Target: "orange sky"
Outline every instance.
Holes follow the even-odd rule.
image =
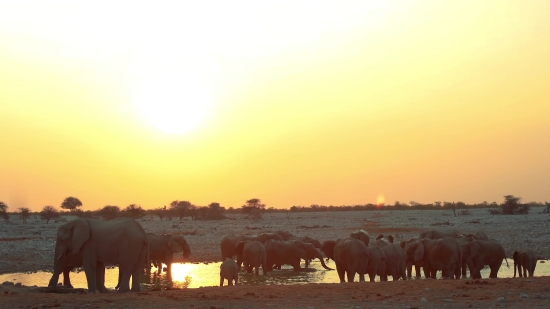
[[[422,1],[294,2],[232,2],[223,7],[217,1],[183,5],[178,2],[159,2],[147,7],[128,2],[95,2],[87,4],[58,1],[44,3],[0,2],[0,198],[13,210],[25,206],[37,211],[45,205],[59,206],[66,196],[77,196],[88,210],[109,204],[124,207],[133,202],[148,208],[159,207],[179,198],[201,206],[214,202],[239,208],[249,198],[259,197],[268,207],[285,208],[295,205],[334,205],[376,203],[382,196],[387,204],[413,201],[427,203],[435,201],[500,202],[507,193],[523,197],[524,201],[550,201],[550,120],[550,1],[438,1]]]

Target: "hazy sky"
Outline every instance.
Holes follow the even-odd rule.
[[[214,202],[239,208],[248,198],[260,198],[268,207],[285,208],[295,205],[329,205],[406,202],[463,201],[467,203],[501,201],[506,193],[522,197],[524,201],[550,201],[550,1],[415,1],[271,1],[226,1],[149,2],[146,6],[130,1],[66,1],[0,1],[0,198],[13,210],[25,206],[37,211],[45,205],[59,206],[66,196],[77,196],[87,209],[136,203],[146,208],[158,207],[178,198],[201,206]]]

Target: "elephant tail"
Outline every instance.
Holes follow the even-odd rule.
[[[506,257],[503,259],[505,259],[507,266],[507,268],[510,268]]]

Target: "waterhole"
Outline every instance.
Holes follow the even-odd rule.
[[[221,262],[207,263],[189,264],[173,263],[170,275],[165,272],[158,273],[157,269],[153,267],[150,275],[142,274],[140,279],[143,286],[154,289],[195,288],[206,286],[219,286],[219,269]],[[250,274],[242,272],[239,275],[239,284],[246,285],[295,284],[318,283],[340,283],[336,270],[325,270],[318,261],[310,262],[310,268],[297,272],[290,268],[285,268],[271,272],[264,276],[260,269],[260,275]],[[40,271],[32,273],[13,273],[0,275],[0,282],[8,281],[28,286],[46,287],[53,273]],[[74,288],[87,288],[87,282],[84,272],[76,270],[70,273],[71,282]],[[118,267],[106,269],[105,287],[113,289],[117,285],[118,275]],[[539,260],[535,272],[535,276],[550,276],[550,264]],[[513,261],[509,269],[504,262],[498,273],[498,278],[513,278]],[[481,272],[483,278],[488,278],[490,270],[487,266]],[[335,264],[331,261],[326,263],[330,268],[335,268]],[[59,280],[61,283],[64,277],[60,275]],[[357,275],[354,281],[358,281]],[[369,280],[367,275],[365,280]],[[376,281],[380,281],[377,276]]]

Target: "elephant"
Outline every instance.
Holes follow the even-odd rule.
[[[407,273],[407,277],[410,278],[412,277],[412,266],[415,266],[415,269],[416,277],[420,279],[421,275],[422,260],[416,261],[418,262],[413,263],[412,260],[407,260],[406,265]],[[404,250],[406,250],[406,245],[413,242],[418,241],[419,241],[419,238],[413,237],[408,240],[404,240],[400,242],[400,247]]]
[[[406,245],[405,250],[407,257],[407,261],[414,263],[421,261],[426,278],[436,279],[436,274],[437,270],[442,270],[442,274],[444,278],[454,278],[459,279],[461,274],[462,249],[456,239],[451,237],[446,237],[444,238],[435,240],[427,238],[412,242]]]
[[[276,231],[275,234],[277,234],[282,237],[284,241],[290,240],[290,238],[294,237],[294,235],[287,231],[286,231],[278,230],[280,231]]]
[[[289,240],[297,240],[301,241],[305,243],[310,243],[314,245],[314,247],[321,249],[321,243],[316,239],[312,238],[308,236],[301,237],[297,237],[293,236],[294,237],[289,238]],[[315,259],[316,258],[312,255],[311,255],[305,260],[305,264],[306,268],[310,266],[309,265],[310,261]]]
[[[170,273],[171,266],[173,259],[173,252],[182,252],[183,258],[185,259],[189,257],[191,253],[190,247],[184,237],[180,235],[176,235],[164,234],[160,235],[148,233],[147,235],[149,246],[149,253],[150,259],[158,268],[158,272],[160,273],[162,269],[162,263],[167,264],[167,272]]]
[[[223,286],[224,280],[227,279],[229,287],[230,286],[232,286],[234,281],[235,285],[236,285],[238,281],[238,274],[239,268],[235,260],[231,259],[226,259],[220,266],[220,287]]]
[[[384,246],[379,246],[382,250],[387,258],[386,269],[384,273],[386,277],[380,279],[383,281],[387,281],[387,275],[391,275],[394,281],[398,281],[401,277],[403,280],[407,280],[406,271],[406,266],[407,258],[404,250],[397,244],[389,243],[391,244],[384,244]],[[380,238],[377,242],[381,240]]]
[[[271,239],[278,240],[282,241],[284,239],[281,236],[275,233],[263,233],[259,235],[238,235],[232,234],[224,236],[221,241],[220,245],[222,256],[222,261],[228,258],[232,259],[236,256],[236,260],[239,267],[240,268],[242,264],[242,256],[237,255],[235,251],[235,247],[239,241],[250,240],[255,240],[259,241],[264,244],[267,241]]]
[[[478,240],[489,240],[488,236],[482,231],[479,231],[474,234],[465,234],[460,236],[463,236],[468,237],[472,237]]]
[[[295,271],[301,271],[300,263],[301,259],[307,259],[309,255],[319,259],[323,267],[328,270],[333,270],[324,263],[325,254],[320,249],[316,248],[311,244],[295,240],[293,241],[286,241],[268,240],[265,244],[266,254],[267,252],[266,265],[266,271],[272,271],[274,265],[278,265],[287,264],[292,266]]]
[[[235,250],[237,254],[243,257],[243,263],[247,272],[251,274],[253,267],[255,270],[255,274],[258,275],[260,266],[262,267],[264,275],[266,274],[266,250],[264,246],[261,242],[254,240],[246,240],[244,241],[240,241],[236,246]]]
[[[460,235],[459,234],[456,230],[436,231],[438,230],[428,230],[421,232],[421,233],[419,237],[421,239],[427,238],[428,239],[441,239],[445,237],[449,237],[456,238]]]
[[[388,235],[387,239],[386,237],[385,239],[383,234],[381,234],[377,236],[376,240],[379,241],[377,240],[382,240],[387,243],[393,243],[394,241],[394,237],[392,235]]]
[[[499,242],[493,239],[489,240],[475,240],[461,244],[463,251],[463,259],[465,259],[470,270],[470,275],[472,279],[481,279],[481,269],[487,264],[490,268],[490,278],[497,278],[497,275],[502,263],[502,259],[506,259],[505,250]],[[508,264],[507,259],[506,262]]]
[[[351,238],[355,238],[360,240],[361,241],[367,246],[368,246],[370,241],[370,237],[368,233],[364,230],[361,229],[351,233],[350,236]]]
[[[107,292],[101,283],[104,282],[105,265],[113,265],[118,264],[121,278],[119,292],[130,292],[129,282],[132,277],[132,284],[131,291],[140,292],[140,276],[148,254],[148,241],[145,232],[138,222],[130,218],[118,218],[110,221],[103,221],[92,219],[76,219],[60,226],[58,230],[56,244],[58,248],[54,262],[54,268],[56,263],[60,263],[67,254],[82,254],[82,264],[86,275],[89,292]]]
[[[525,250],[515,251],[513,255],[514,265],[514,279],[516,276],[516,267],[519,273],[519,277],[533,277],[537,261],[535,255],[531,249],[527,249]],[[523,274],[521,273],[523,269]]]
[[[368,274],[371,282],[374,282],[376,275],[379,274],[382,282],[387,280],[386,272],[387,259],[382,249],[376,246],[366,246],[363,241],[356,238],[351,237],[346,239],[339,239],[335,241],[330,240],[323,242],[322,250],[328,258],[333,259],[335,262],[340,282],[344,283],[347,275],[348,282],[353,282],[356,273],[359,274],[359,281],[365,281],[364,275]]]

